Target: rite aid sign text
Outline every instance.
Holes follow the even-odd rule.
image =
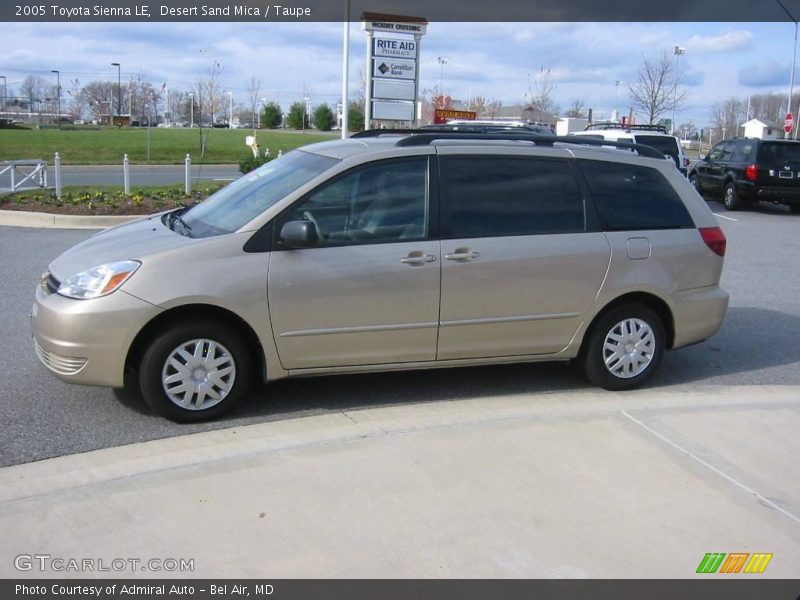
[[[373,56],[378,57],[387,57],[405,59],[410,59],[412,60],[416,58],[417,42],[412,40],[406,40],[376,37],[373,41]]]

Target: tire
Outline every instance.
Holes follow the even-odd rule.
[[[585,375],[594,384],[607,390],[621,391],[636,388],[649,379],[658,368],[665,346],[665,338],[664,327],[660,317],[653,311],[645,306],[637,304],[627,304],[612,309],[599,317],[592,326],[588,338],[585,342],[581,358]],[[632,333],[634,339],[629,342],[625,339],[619,341],[620,345],[627,342],[631,344],[628,348],[639,347],[636,351],[624,354],[616,361],[611,360],[614,355],[611,348],[606,348],[606,340],[611,344],[617,343],[616,337],[623,336],[627,338]],[[639,342],[635,341],[643,330],[649,330],[650,337],[646,332]],[[627,324],[631,333],[621,330],[623,323]],[[636,365],[630,360],[629,355],[637,359]],[[619,347],[624,353],[626,347]],[[649,338],[650,343],[643,343]]]
[[[789,208],[792,214],[800,214],[800,204],[794,203],[796,204],[790,204]]]
[[[697,175],[693,173],[689,178],[689,182],[694,188],[701,196],[703,195],[703,191]]]
[[[139,383],[144,400],[153,411],[173,421],[182,423],[203,421],[216,418],[231,410],[245,395],[252,383],[253,361],[244,339],[230,327],[210,319],[202,319],[194,322],[181,322],[154,338],[144,353],[139,368]],[[186,368],[178,370],[181,365]]]
[[[725,184],[723,200],[723,203],[726,209],[730,211],[735,211],[744,208],[745,204],[737,192],[735,182],[729,181]]]

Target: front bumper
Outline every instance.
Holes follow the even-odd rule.
[[[37,286],[34,303],[31,312],[31,322],[35,352],[42,363],[59,378],[70,383],[102,386],[119,387],[123,385],[124,371],[127,354],[133,340],[142,327],[162,310],[158,307],[119,290],[105,297],[88,300],[77,300],[64,297]]]

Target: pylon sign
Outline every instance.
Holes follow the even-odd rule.
[[[427,23],[425,18],[364,12],[362,16],[362,29],[367,33],[367,43],[365,127],[370,128],[371,122],[384,120],[416,122],[416,109],[419,93],[419,62],[421,37],[426,33]]]

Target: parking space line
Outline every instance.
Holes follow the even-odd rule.
[[[739,220],[734,218],[723,215],[717,213],[713,213],[715,216],[728,220],[736,222],[740,221]]]
[[[702,465],[755,497],[761,502],[787,516],[798,523],[800,523],[800,518],[771,501],[756,491],[735,479],[721,470],[674,442],[642,422],[629,414],[626,410],[622,410],[621,414],[644,429],[669,445]]]

